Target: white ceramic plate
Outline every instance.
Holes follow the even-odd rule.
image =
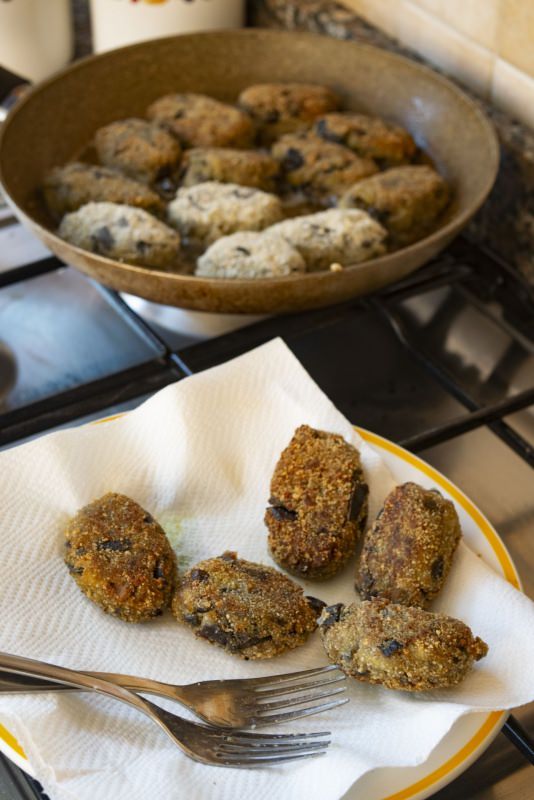
[[[418,767],[383,769],[376,770],[363,776],[344,797],[344,800],[422,800],[449,783],[471,765],[489,745],[501,729],[508,712],[493,712],[466,715],[458,720],[424,763]],[[466,543],[489,565],[517,588],[521,588],[519,577],[509,554],[497,533],[477,507],[453,484],[439,472],[409,452],[379,436],[358,428],[362,437],[381,454],[397,483],[414,481],[428,488],[436,486],[456,505]],[[22,749],[10,732],[0,725],[0,751],[32,776],[33,770]]]

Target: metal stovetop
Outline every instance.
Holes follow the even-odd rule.
[[[282,336],[307,370],[349,420],[404,445],[437,467],[466,492],[496,527],[516,563],[527,594],[534,598],[534,478],[534,297],[531,289],[515,271],[460,238],[445,254],[403,282],[367,298],[308,313],[268,319],[209,340],[170,331],[136,314],[121,298],[54,259],[4,211],[0,211],[0,386],[0,446],[11,446],[43,432],[132,408],[162,386],[224,361],[275,336]],[[534,776],[527,759],[501,734],[471,768],[434,797],[440,800],[526,800],[534,797]],[[3,758],[0,762],[0,800],[42,797],[34,783]],[[514,712],[515,721],[534,734],[534,703]],[[506,733],[514,737],[514,724]]]

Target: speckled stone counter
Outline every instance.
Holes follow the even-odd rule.
[[[463,86],[461,87],[475,100],[492,120],[497,130],[501,145],[501,165],[495,186],[486,202],[467,229],[467,234],[479,244],[485,246],[515,265],[534,283],[534,132],[513,120],[504,113],[485,103]],[[249,0],[249,23],[258,26],[304,30],[378,46],[425,63],[419,56],[375,28],[353,12],[330,0]]]

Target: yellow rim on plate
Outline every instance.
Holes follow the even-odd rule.
[[[367,442],[391,453],[420,470],[451,495],[454,499],[474,521],[488,541],[500,564],[505,578],[516,588],[522,590],[519,577],[509,554],[495,531],[479,510],[462,492],[443,475],[418,457],[401,447],[378,435],[354,426],[363,439]],[[460,750],[437,769],[409,786],[384,798],[384,800],[407,800],[424,791],[454,772],[471,759],[474,753],[486,743],[489,744],[502,724],[505,712],[497,711],[488,714],[480,727],[472,737]],[[17,740],[5,727],[0,724],[0,738],[23,759],[27,760],[27,756]],[[123,416],[122,413],[96,421],[98,423],[109,422]]]
[[[22,758],[27,759],[27,757],[24,751],[16,738],[0,723],[0,738],[13,750]]]

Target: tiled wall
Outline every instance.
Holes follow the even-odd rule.
[[[534,0],[342,0],[343,4],[349,7],[432,62],[534,129]]]

